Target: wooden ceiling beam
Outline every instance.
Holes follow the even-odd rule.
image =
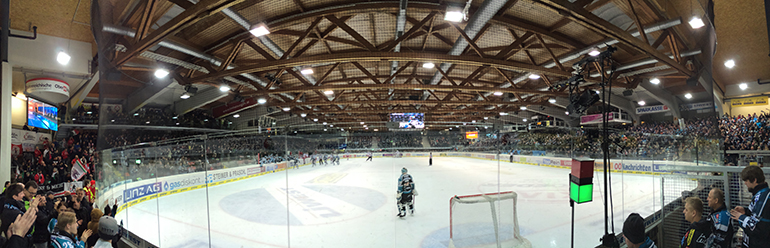
[[[244,44],[245,43],[241,41],[236,43],[230,52],[227,57],[222,63],[219,68],[218,71],[222,71],[226,69],[230,65],[240,52]]]
[[[145,37],[130,50],[127,50],[123,55],[116,58],[113,62],[113,66],[119,66],[129,61],[167,37],[196,22],[208,16],[219,12],[224,9],[245,1],[243,0],[202,0],[193,6],[187,9]]]
[[[652,57],[671,67],[676,69],[685,75],[692,76],[694,73],[682,65],[671,59],[666,55],[652,47],[649,43],[645,43],[632,35],[607,21],[580,7],[572,3],[562,1],[548,0],[542,0],[540,3],[548,9],[566,16],[572,20],[600,34],[619,41],[637,50],[642,53],[648,54]]]
[[[356,52],[352,53],[339,53],[324,55],[320,55],[299,57],[252,65],[240,65],[236,68],[197,77],[191,80],[197,82],[221,79],[222,77],[239,75],[245,73],[260,73],[290,67],[303,66],[313,64],[317,64],[341,62],[356,61],[356,62],[389,60],[422,62],[430,60],[436,63],[447,63],[476,66],[494,66],[501,69],[519,71],[526,71],[542,75],[548,75],[560,77],[571,77],[570,73],[554,68],[548,68],[512,61],[497,60],[493,59],[467,55],[455,56],[444,54],[437,54],[414,52],[403,52],[399,53],[381,52]]]
[[[356,84],[334,85],[327,85],[321,86],[301,86],[286,88],[263,90],[262,91],[243,95],[247,96],[287,93],[296,93],[312,91],[332,90],[336,91],[341,90],[345,90],[362,91],[379,89],[408,90],[420,89],[421,90],[453,91],[470,92],[474,94],[476,92],[495,92],[512,93],[533,94],[555,96],[566,96],[567,94],[559,92],[544,91],[529,89],[507,88],[486,87],[464,86],[436,85],[413,85],[391,84]]]
[[[431,13],[418,23],[414,25],[405,33],[399,37],[395,40],[388,43],[388,45],[381,49],[379,50],[384,51],[389,51],[395,48],[399,43],[412,36],[416,32],[419,30],[422,30],[426,23],[434,18],[438,12],[436,11],[431,12]]]
[[[377,51],[377,49],[367,40],[356,31],[345,23],[345,22],[340,20],[340,19],[333,15],[328,15],[324,17],[341,28],[367,49],[370,51]]]
[[[144,6],[138,27],[135,33],[134,39],[134,43],[138,43],[142,38],[146,36],[150,29],[153,22],[153,14],[156,9],[157,5],[157,0],[145,0]]]
[[[285,59],[289,57],[291,53],[301,42],[305,40],[305,39],[317,26],[321,21],[322,19],[323,18],[319,17],[315,19],[305,31],[302,35],[300,35],[298,39],[285,51],[283,57],[282,55],[281,59]]]

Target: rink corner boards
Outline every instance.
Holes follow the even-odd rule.
[[[118,208],[117,213],[119,213],[125,209],[141,203],[147,201],[161,197],[194,190],[199,189],[205,188],[211,186],[215,186],[227,183],[243,180],[259,176],[280,172],[290,168],[284,168],[282,169],[277,169],[272,171],[257,173],[257,174],[234,178],[229,179],[221,181],[198,185],[171,190],[145,196],[138,199],[133,200],[123,204]],[[311,164],[307,163],[297,166],[301,167]]]

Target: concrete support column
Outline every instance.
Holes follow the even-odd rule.
[[[0,90],[0,182],[10,181],[11,177],[11,133],[12,123],[11,119],[12,103],[12,66],[7,62],[2,62],[2,78],[0,78],[2,86]]]

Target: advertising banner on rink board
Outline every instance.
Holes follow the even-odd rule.
[[[648,106],[640,107],[636,108],[636,114],[648,114],[653,113],[664,112],[669,111],[669,108],[665,105],[656,105],[654,106]]]
[[[731,106],[734,107],[740,107],[755,106],[768,105],[768,97],[766,96],[760,96],[758,97],[741,98],[737,99],[731,99]]]

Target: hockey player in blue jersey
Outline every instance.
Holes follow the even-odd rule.
[[[402,167],[402,174],[399,178],[398,183],[397,197],[398,207],[399,212],[398,217],[402,217],[406,216],[406,207],[408,206],[411,214],[414,215],[414,197],[412,197],[417,195],[411,175],[407,174],[407,169]]]

